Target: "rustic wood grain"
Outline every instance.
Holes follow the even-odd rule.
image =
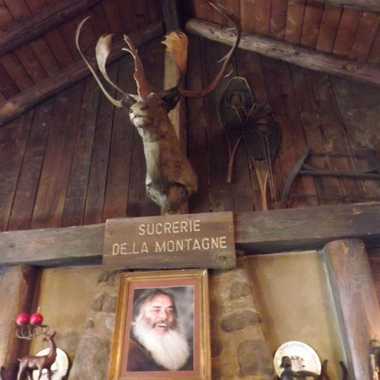
[[[380,247],[380,203],[363,203],[346,205],[310,207],[303,209],[292,209],[274,210],[263,212],[253,212],[235,213],[234,218],[236,248],[244,250],[247,254],[272,253],[291,250],[320,249],[328,242],[339,239],[358,238],[363,240],[369,248]],[[5,265],[22,263],[45,266],[85,263],[99,263],[102,254],[104,234],[104,224],[85,226],[4,232],[0,233],[0,264]]]
[[[68,67],[68,68],[61,73],[53,78],[49,78],[40,83],[39,86],[33,87],[14,97],[0,107],[0,125],[1,125],[13,119],[24,112],[31,107],[43,100],[75,83],[79,80],[84,78],[90,74],[87,67],[80,61]],[[156,37],[162,35],[162,26],[160,22],[146,27],[143,33],[136,33],[131,35],[137,46],[139,46]],[[120,57],[123,53],[120,48],[125,45],[119,41],[119,45],[115,43],[113,52],[109,59],[110,63]],[[30,81],[27,85],[21,87],[25,88],[30,87]],[[2,64],[6,55],[0,61]],[[12,66],[12,61],[8,63]]]
[[[354,42],[350,54],[350,58],[357,61],[362,62],[366,62],[370,53],[373,44],[380,24],[380,15],[366,12],[363,12],[361,17],[359,23]]]
[[[54,99],[42,105],[34,110],[34,115],[23,161],[20,170],[19,177],[11,214],[8,225],[8,230],[14,230],[27,229],[31,227],[32,216],[42,168],[44,159],[49,128],[53,117]]]
[[[240,23],[242,28],[242,31],[248,33],[253,33],[255,32],[255,28],[254,19],[252,16],[254,14],[255,10],[255,0],[243,0],[240,7],[241,9],[240,19]],[[196,17],[198,16],[193,16]]]
[[[190,208],[192,212],[200,212],[209,210],[209,191],[208,184],[210,173],[209,154],[209,150],[204,148],[209,145],[208,136],[208,126],[205,115],[205,100],[201,98],[199,99],[187,99],[187,105],[188,113],[187,117],[188,135],[188,153],[190,161],[198,177],[198,192],[194,194],[190,200]],[[200,37],[191,36],[189,48],[189,71],[187,75],[187,88],[196,89],[201,89],[204,85],[202,78],[203,65],[199,58],[202,54],[202,43]]]
[[[83,91],[83,85],[80,83],[72,88],[61,93],[56,101],[52,123],[49,128],[49,135],[46,150],[44,164],[42,169],[36,201],[33,213],[32,228],[57,227],[61,226],[62,215],[67,187],[69,180],[71,166],[75,147],[73,143],[78,131],[78,127],[79,113]]]
[[[323,2],[334,6],[349,7],[365,11],[378,12],[380,11],[380,6],[377,0],[312,0],[318,2]]]
[[[255,7],[253,17],[254,18],[255,32],[261,34],[265,35],[269,35],[270,28],[271,10],[271,0],[255,0]]]
[[[345,8],[343,12],[340,22],[339,27],[334,46],[333,53],[345,57],[349,57],[354,41],[357,29],[359,24],[360,18],[361,13],[352,9]]]
[[[84,224],[91,224],[103,222],[103,211],[109,159],[110,149],[114,112],[114,106],[103,96],[101,96],[98,111],[98,116],[96,120],[96,126],[92,152],[89,178],[86,199],[86,204],[84,218]],[[109,68],[109,75],[112,81],[116,83],[119,69],[119,63],[117,62]],[[114,89],[110,91],[111,96],[114,96],[116,92]]]
[[[253,51],[272,58],[283,60],[290,63],[316,71],[320,71],[360,81],[380,85],[380,79],[379,70],[375,65],[356,64],[349,60],[341,59],[291,45],[286,43],[252,35],[243,35],[240,42],[239,47],[246,50]],[[186,27],[189,32],[194,33],[218,42],[222,42],[231,45],[234,40],[234,35],[229,31],[218,27],[214,24],[198,20],[193,19],[188,22]]]
[[[371,347],[369,342],[373,339],[380,340],[380,308],[371,274],[367,253],[363,242],[359,240],[341,240],[328,243],[321,252],[327,271],[327,275],[331,288],[338,319],[338,324],[347,359],[347,367],[352,377],[356,379],[366,379],[372,377],[368,363],[368,358]]]
[[[24,154],[33,115],[33,110],[5,129],[2,135],[3,141],[1,141],[1,149],[0,170],[2,174],[2,181],[0,181],[0,230],[6,230],[8,227],[9,220],[12,210],[13,203],[18,182],[20,169]]]
[[[291,43],[297,44],[300,42],[302,31],[303,21],[304,17],[306,0],[297,1],[289,0],[288,2],[287,21],[285,35],[285,40]]]
[[[33,85],[33,82],[25,69],[20,63],[18,57],[14,54],[9,53],[4,55],[0,59],[0,61],[4,68],[7,72],[14,82],[18,89],[22,91],[27,89]]]
[[[343,10],[339,8],[327,5],[325,7],[322,18],[319,33],[316,49],[327,53],[331,53],[333,49],[338,30],[341,17]]]
[[[105,234],[103,260],[105,264],[119,267],[123,266],[130,269],[140,269],[199,268],[230,269],[236,266],[236,257],[235,253],[233,215],[227,212],[219,213],[173,215],[154,217],[126,218],[111,219],[107,221],[105,227]],[[158,228],[157,232],[149,234],[149,225]],[[146,228],[146,233],[141,236],[141,227]],[[185,230],[181,227],[184,222],[186,226]],[[179,242],[179,248],[171,249],[177,245]],[[190,231],[193,227],[196,231]],[[213,246],[211,240],[215,241]],[[171,232],[167,232],[169,227]]]
[[[96,83],[92,78],[88,78],[84,84],[85,87],[80,112],[80,118],[78,122],[78,134],[76,139],[73,143],[75,147],[69,182],[67,189],[62,217],[62,226],[80,225],[83,224],[84,214],[91,163],[91,158],[94,140],[98,107],[101,95]]]
[[[270,27],[270,34],[274,37],[280,39],[284,39],[285,35],[287,21],[288,1],[284,0],[272,0],[271,12]]]
[[[368,59],[369,62],[372,63],[376,64],[380,62],[380,27],[375,37],[374,42],[371,49]]]
[[[14,82],[11,78],[8,73],[5,69],[0,59],[0,90],[1,94],[6,98],[4,99],[8,99],[16,95],[19,91],[18,87],[16,86]]]
[[[312,0],[308,0],[305,10],[301,38],[301,45],[311,48],[315,48],[317,44],[323,13],[324,8],[323,5],[313,3]]]

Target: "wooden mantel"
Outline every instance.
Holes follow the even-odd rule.
[[[313,207],[302,209],[286,209],[263,212],[253,212],[237,213],[234,218],[235,230],[235,238],[238,249],[243,250],[246,254],[267,253],[293,250],[320,249],[329,241],[347,238],[360,238],[370,247],[380,247],[380,203],[362,203],[345,205]],[[48,229],[7,232],[0,233],[0,265],[25,264],[45,266],[92,263],[100,263],[103,249],[104,229],[104,224],[52,229]]]

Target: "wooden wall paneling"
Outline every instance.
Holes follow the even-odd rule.
[[[2,180],[0,183],[0,230],[7,230],[9,219],[11,214],[19,177],[20,169],[24,156],[26,144],[33,116],[33,111],[31,111],[9,125],[1,132],[0,139],[1,148],[0,171]]]
[[[321,152],[326,150],[326,142],[320,128],[320,113],[314,97],[312,85],[310,83],[309,72],[301,68],[291,66],[293,85],[297,100],[298,111],[301,117],[306,138],[307,146],[315,152]],[[318,201],[320,204],[327,203],[329,198],[333,197],[335,198],[341,196],[341,189],[338,181],[334,178],[320,178],[314,180],[315,186],[317,191]],[[328,160],[316,157],[308,162],[318,167],[328,169],[329,165]]]
[[[205,98],[205,107],[204,111],[207,124],[207,130],[209,139],[207,148],[209,151],[209,165],[210,170],[209,183],[209,189],[210,211],[226,211],[233,210],[233,201],[231,189],[231,185],[226,182],[228,170],[228,148],[226,138],[225,131],[218,117],[218,108],[219,92],[215,91]],[[203,39],[201,42],[203,54],[200,56],[203,68],[202,73],[202,77],[203,87],[206,87],[212,81],[220,67],[219,59],[225,56],[228,48],[230,47]]]
[[[317,44],[320,29],[324,8],[323,4],[314,3],[313,0],[308,0],[305,10],[301,39],[301,44],[306,47],[315,48]]]
[[[40,177],[44,160],[49,129],[51,127],[55,100],[54,98],[46,102],[35,108],[34,113],[34,118],[32,123],[24,157],[20,171],[19,178],[11,214],[8,225],[8,230],[25,230],[31,227],[32,216],[39,184]]]
[[[101,4],[97,5],[91,9],[90,13],[92,17],[91,19],[91,23],[95,32],[96,36],[96,39],[102,35],[105,34],[110,33],[111,28],[108,23],[104,9]]]
[[[293,155],[288,152],[283,155],[282,170],[283,180],[285,181],[297,162],[307,149],[307,142],[302,122],[297,105],[299,100],[297,97],[298,94],[294,91],[290,65],[282,62],[278,62],[277,74],[279,82],[284,90],[283,101],[287,115],[288,123],[288,127],[284,131],[284,135],[285,149],[293,152]],[[313,179],[309,177],[300,177],[294,187],[293,192],[293,197],[291,197],[289,207],[296,207],[315,206],[319,204],[317,197],[317,190]],[[278,190],[282,191],[283,187]]]
[[[255,31],[255,25],[254,16],[253,18],[255,11],[255,0],[240,0],[241,2],[241,7],[240,21],[242,29],[243,32],[250,33],[254,33]]]
[[[326,4],[325,7],[322,18],[316,49],[327,53],[331,53],[333,49],[343,10],[339,7],[330,6]]]
[[[135,127],[131,124],[129,117],[129,113],[127,108],[115,109],[110,149],[110,155],[108,168],[105,201],[103,211],[103,219],[119,217],[125,217],[127,213],[128,193],[129,187],[134,185],[129,183],[130,173],[134,169],[131,165],[131,159],[133,148],[133,136],[132,132]],[[131,62],[128,58],[124,58],[120,63],[119,73],[117,83],[122,89],[129,93],[136,93],[132,72],[132,66]]]
[[[353,45],[360,19],[361,13],[355,10],[347,8],[344,8],[334,46],[333,53],[345,57],[349,57]]]
[[[148,17],[147,4],[147,0],[142,0],[137,3],[135,3],[135,7],[134,8],[135,12],[135,16],[137,24],[136,23],[137,30],[140,30],[144,28],[144,27],[148,22]]]
[[[83,82],[84,87],[83,99],[81,105],[80,114],[78,124],[78,133],[77,138],[73,143],[75,147],[70,176],[65,199],[64,207],[62,215],[62,227],[71,226],[83,224],[90,171],[92,152],[94,143],[96,123],[100,98],[102,95],[94,79],[90,77]]]
[[[241,4],[243,0],[222,0],[220,3],[224,8],[228,10],[228,12],[233,18],[235,20],[241,25],[240,14],[241,16]],[[224,19],[223,23],[226,24],[226,19]],[[234,24],[230,24],[231,26]]]
[[[121,10],[120,10],[118,2],[115,0],[109,0],[104,2],[103,1],[103,6],[106,17],[108,24],[111,27],[110,32],[115,33],[120,33],[124,31],[121,16]],[[155,2],[155,4],[157,3],[159,2]]]
[[[73,87],[63,92],[57,97],[50,126],[49,127],[49,133],[44,162],[40,179],[39,187],[33,212],[32,228],[57,227],[61,227],[62,216],[67,188],[68,186],[70,173],[75,146],[74,142],[78,132],[78,126],[79,114],[83,92],[83,83],[79,83]]]
[[[366,12],[363,12],[361,17],[359,23],[357,31],[350,55],[350,58],[356,61],[363,62],[367,62],[373,44],[380,24],[380,15]]]
[[[287,22],[288,0],[272,0],[272,6],[270,24],[270,34],[274,37],[282,40],[285,36],[286,26]]]
[[[148,21],[148,23],[153,23],[163,19],[161,7],[160,2],[159,2],[155,0],[147,0]]]
[[[134,14],[134,7],[135,1],[133,0],[115,0],[117,3],[119,7],[121,20],[124,33],[127,33],[136,30],[136,20]]]
[[[255,32],[261,34],[265,35],[269,35],[270,28],[271,12],[271,4],[272,0],[255,0],[254,22],[255,26]]]
[[[19,93],[19,89],[18,88],[8,73],[5,69],[1,62],[1,57],[0,60],[0,93],[6,98],[4,99],[8,99],[14,96]]]
[[[202,19],[220,24],[223,24],[225,21],[222,17],[203,0],[193,0],[194,12],[195,13],[194,17]]]
[[[87,192],[84,219],[83,224],[91,224],[103,222],[103,211],[109,159],[111,138],[112,132],[114,113],[114,106],[101,94],[100,101],[97,113],[95,135],[93,145],[89,179]],[[112,81],[116,82],[119,68],[119,61],[109,66],[109,74]],[[115,92],[112,89],[108,92],[115,97]]]
[[[235,159],[232,175],[232,182],[231,187],[233,199],[233,209],[235,212],[242,211],[249,211],[261,209],[261,201],[259,188],[255,174],[253,169],[250,165],[248,154],[249,147],[241,143]],[[235,59],[236,75],[246,78],[254,95],[256,96],[256,101],[259,102],[265,101],[266,95],[265,85],[260,63],[259,56],[242,50],[238,50]]]
[[[306,0],[289,0],[288,2],[287,21],[285,35],[285,40],[291,43],[297,44],[300,42],[302,31],[304,17]]]
[[[187,99],[187,123],[188,145],[188,153],[190,161],[198,177],[198,192],[190,198],[190,206],[191,212],[205,212],[209,211],[209,192],[208,183],[210,174],[209,161],[209,151],[207,148],[209,143],[208,136],[209,133],[207,121],[205,115],[205,102],[203,98],[197,99]],[[199,89],[203,87],[202,74],[203,68],[201,60],[198,58],[202,56],[202,45],[200,37],[190,36],[188,72],[187,77],[187,88],[194,89]]]
[[[371,63],[376,64],[380,63],[380,27],[377,32],[368,58],[368,62]]]
[[[323,74],[310,72],[309,78],[310,83],[313,87],[313,91],[315,98],[320,110],[321,119],[320,128],[326,141],[328,141],[328,150],[332,153],[340,153],[350,155],[354,154],[353,147],[350,142],[336,102],[334,92],[332,88],[332,84],[328,76]],[[343,197],[339,203],[348,202],[355,202],[364,201],[363,195],[360,185],[360,181],[349,179],[339,179]],[[335,159],[330,160],[331,169],[338,171],[353,171],[358,170],[353,163],[355,158],[343,158]]]
[[[279,124],[281,131],[281,143],[277,158],[275,165],[275,173],[278,180],[277,183],[280,191],[284,188],[286,179],[293,168],[298,158],[297,155],[298,151],[295,147],[291,130],[294,126],[290,118],[287,102],[289,95],[290,87],[286,80],[287,70],[286,64],[281,63],[264,57],[262,60],[263,69],[267,87],[269,102],[273,110],[274,115]],[[300,193],[299,182],[293,189],[292,195]],[[298,201],[292,201],[290,206],[294,207],[299,206]],[[299,197],[289,198],[291,200]]]
[[[61,35],[58,30],[51,30],[45,34],[45,39],[49,47],[59,64],[60,68],[64,68],[64,67],[68,66],[74,62],[73,56],[72,56],[68,47],[67,46],[65,41]]]

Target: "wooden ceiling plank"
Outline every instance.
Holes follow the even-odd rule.
[[[243,32],[250,33],[254,33],[255,29],[255,25],[253,16],[255,9],[254,1],[250,0],[246,0],[241,2],[241,12],[240,19],[242,30]]]
[[[29,46],[24,45],[16,49],[14,52],[17,57],[20,61],[33,82],[38,84],[39,81],[47,77],[47,73],[41,65],[36,55],[34,54],[33,49]]]
[[[344,9],[339,26],[337,35],[334,46],[333,53],[337,55],[345,57],[349,57],[354,41],[357,29],[359,24],[361,13],[352,9]]]
[[[19,89],[18,88],[2,64],[0,58],[0,93],[7,99],[11,98],[12,97],[19,93]]]
[[[304,17],[306,0],[298,0],[300,1],[289,0],[288,5],[287,17],[287,21],[285,35],[285,40],[295,44],[299,44],[300,42]]]
[[[21,64],[16,55],[10,54],[5,54],[4,56],[0,57],[0,61],[20,91],[23,91],[33,86],[33,82],[29,75]]]
[[[274,37],[278,39],[284,39],[286,29],[287,17],[288,2],[283,0],[272,0],[272,9],[270,23],[270,34]]]
[[[380,4],[378,0],[314,0],[312,1],[317,2],[324,3],[330,5],[344,7],[351,7],[359,10],[371,12],[380,12]]]
[[[360,20],[355,39],[349,58],[361,62],[365,62],[367,61],[373,44],[376,37],[376,34],[380,24],[380,15],[366,12],[363,12]]]
[[[302,33],[301,38],[301,45],[311,48],[315,48],[317,44],[323,12],[324,8],[322,4],[316,4],[311,1],[313,0],[308,0],[305,10]]]
[[[0,126],[21,114],[26,110],[51,96],[75,83],[79,80],[84,78],[90,74],[87,67],[80,61],[78,61],[54,77],[45,79],[37,86],[33,87],[11,99],[0,108]],[[144,32],[130,33],[137,47],[155,38],[162,36],[163,32],[163,27],[161,22],[146,26]],[[109,59],[109,63],[125,54],[120,48],[124,47],[124,42],[119,42],[114,44],[114,49]]]
[[[74,1],[68,0],[61,0],[47,7],[43,8],[37,13],[31,17],[22,16],[23,20],[10,27],[6,34],[0,37],[0,55],[10,51],[21,45],[25,44],[72,18],[79,13],[97,4],[100,0],[78,0]],[[15,15],[23,14],[20,9],[20,4],[13,0],[7,0],[10,5],[12,6],[11,11],[16,19],[19,17]]]
[[[320,71],[358,81],[380,85],[380,69],[374,65],[362,64],[357,64],[349,60],[342,59],[288,44],[283,42],[253,35],[243,35],[240,42],[240,48],[244,49],[277,59],[283,60],[293,64],[313,70]],[[216,24],[210,23],[200,20],[192,19],[187,24],[187,31],[194,33],[215,41],[225,43],[231,45],[235,40],[234,34],[224,28],[220,28]]]
[[[118,1],[112,0],[108,0],[110,1],[105,1],[103,4],[104,10],[108,23],[110,27],[110,32],[115,33],[120,33],[124,32],[121,16],[121,11],[117,2]],[[156,4],[157,2],[158,1],[153,2]]]
[[[255,19],[254,24],[255,22],[255,31],[260,34],[267,35],[269,35],[270,26],[271,10],[271,4],[272,0],[256,0],[255,3],[255,8],[253,18]]]
[[[67,46],[65,41],[61,35],[58,30],[52,30],[48,32],[44,37],[51,51],[55,57],[59,64],[61,69],[65,68],[74,62],[73,56],[71,54]]]
[[[370,52],[368,60],[371,63],[376,64],[380,63],[380,28],[379,28]]]
[[[326,5],[325,4],[325,8],[322,19],[318,39],[316,49],[323,52],[327,53],[331,53],[333,49],[342,14],[343,9],[327,5]]]

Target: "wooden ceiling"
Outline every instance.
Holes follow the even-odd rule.
[[[162,21],[164,17],[160,7],[177,2],[187,18],[193,17],[223,24],[221,17],[209,8],[205,0],[4,0],[0,0],[0,126],[40,101],[83,78],[88,72],[81,62],[74,45],[74,33],[79,21],[88,14],[92,16],[90,23],[83,34],[81,44],[89,55],[99,35],[107,32],[135,34],[140,44],[163,34]],[[219,0],[240,21],[243,31],[251,35],[265,36],[293,47],[305,48],[309,51],[355,63],[354,70],[364,65],[374,67],[376,77],[380,77],[378,66],[380,61],[380,7],[376,0]],[[341,61],[337,65],[347,66],[347,61]],[[118,53],[113,58],[120,56],[120,47]]]

